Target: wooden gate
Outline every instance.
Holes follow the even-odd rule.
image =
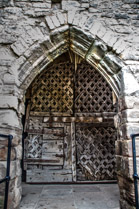
[[[82,123],[76,124],[76,135],[77,157],[77,181],[90,180],[111,180],[116,178],[115,167],[115,150],[116,130],[113,123],[113,117],[116,111],[116,105],[113,105],[112,91],[108,84],[102,76],[87,63],[83,63],[78,66],[76,74],[75,91],[75,115],[85,118],[86,117],[94,117],[102,119],[101,123],[86,123],[85,119]]]
[[[30,101],[27,108],[25,129],[28,133],[28,136],[25,141],[24,145],[25,149],[24,156],[24,168],[26,171],[26,182],[67,182],[78,181],[115,179],[115,149],[116,131],[113,124],[113,117],[116,113],[116,104],[113,104],[113,100],[112,96],[113,92],[105,80],[95,69],[85,62],[78,64],[76,72],[73,64],[69,61],[54,64],[48,68],[34,80],[27,93],[27,97]]]

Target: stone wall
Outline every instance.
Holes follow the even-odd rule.
[[[120,190],[120,201],[122,209],[126,209],[134,208],[134,200],[132,160],[131,143],[130,134],[139,132],[139,101],[138,97],[139,91],[139,42],[138,38],[139,34],[139,13],[138,15],[139,4],[139,0],[108,0],[104,1],[84,0],[77,1],[59,0],[2,0],[0,4],[0,76],[0,132],[6,134],[13,134],[14,138],[13,141],[11,171],[11,182],[9,204],[9,208],[17,208],[21,198],[21,167],[20,162],[22,155],[22,128],[21,119],[24,112],[24,96],[28,87],[36,76],[41,71],[58,56],[69,49],[88,61],[92,65],[103,75],[112,87],[119,99],[119,112],[115,119],[115,124],[118,128],[117,155],[117,165],[118,179]],[[5,144],[0,147],[0,178],[3,176],[6,164],[5,161],[5,152],[7,148]],[[139,146],[139,143],[137,139],[137,151]]]

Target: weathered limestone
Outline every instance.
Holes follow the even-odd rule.
[[[117,119],[116,121],[118,130],[117,153],[117,164],[119,184],[121,196],[120,204],[122,209],[134,209],[134,203],[132,157],[130,133],[139,133],[139,122],[138,115],[139,101],[138,97],[139,91],[139,46],[138,37],[139,33],[138,28],[139,24],[138,17],[138,1],[121,0],[117,1],[107,1],[100,0],[96,2],[89,0],[75,1],[69,0],[38,0],[24,1],[20,0],[10,1],[4,0],[0,2],[0,11],[1,15],[0,30],[1,35],[0,40],[1,47],[0,50],[0,126],[0,132],[6,134],[13,134],[12,162],[11,165],[12,176],[9,201],[9,208],[13,209],[17,207],[21,198],[21,172],[20,163],[22,151],[21,141],[22,137],[22,133],[21,118],[24,113],[24,95],[27,89],[35,77],[58,56],[70,49],[76,54],[87,60],[92,65],[102,74],[111,86],[118,97],[119,103]],[[5,163],[7,147],[0,147],[0,157],[3,174],[5,171]],[[139,153],[138,138],[137,140],[137,153]],[[6,144],[6,140],[0,139],[2,141]]]

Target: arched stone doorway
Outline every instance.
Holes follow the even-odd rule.
[[[119,28],[117,32],[113,30],[115,27],[110,27],[106,24],[103,24],[100,18],[94,18],[94,14],[90,15],[81,13],[77,10],[75,14],[71,11],[64,12],[60,10],[48,14],[43,17],[30,18],[30,11],[28,17],[21,12],[17,12],[19,8],[12,7],[3,10],[3,14],[8,18],[3,26],[6,26],[4,37],[8,40],[1,45],[1,55],[2,63],[1,82],[2,86],[1,91],[1,132],[5,134],[13,134],[14,138],[13,143],[16,155],[12,160],[12,170],[17,171],[12,173],[11,179],[12,183],[9,196],[11,208],[17,208],[20,201],[22,192],[20,178],[21,180],[21,168],[20,164],[22,151],[21,147],[22,131],[21,118],[24,113],[24,96],[27,89],[36,76],[48,66],[56,57],[70,49],[71,50],[82,57],[103,75],[114,91],[119,98],[118,113],[117,122],[119,134],[117,144],[117,169],[120,192],[120,198],[121,208],[134,208],[134,199],[132,159],[130,133],[138,133],[138,118],[137,120],[139,102],[138,99],[138,83],[137,78],[134,73],[138,64],[136,34],[134,32],[135,38],[127,37],[128,35],[125,27],[125,33],[120,35]],[[11,22],[15,24],[13,28],[15,35],[9,39],[9,31],[6,31],[9,27],[13,14],[18,14],[19,18]],[[27,3],[27,11],[29,6]],[[4,169],[6,167],[4,161]]]
[[[116,179],[115,158],[115,142],[117,138],[117,133],[114,124],[114,117],[117,112],[117,100],[115,94],[103,76],[89,64],[79,56],[75,56],[72,52],[67,52],[60,56],[37,76],[28,89],[26,95],[28,102],[26,113],[25,131],[28,133],[28,137],[24,140],[24,170],[26,170],[26,182],[65,182],[111,180]]]

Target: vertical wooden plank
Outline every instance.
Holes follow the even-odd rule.
[[[31,106],[30,101],[27,106],[26,115],[24,128],[24,132],[25,132],[29,125],[29,118],[30,108]]]
[[[72,171],[72,158],[71,160],[72,153],[71,138],[71,125],[66,123],[64,125],[64,131],[65,135],[64,140],[64,157],[65,155],[64,160],[64,169],[71,169]]]
[[[75,122],[72,122],[71,125],[71,134],[72,148],[72,169],[73,181],[76,182],[76,148],[75,133]]]

